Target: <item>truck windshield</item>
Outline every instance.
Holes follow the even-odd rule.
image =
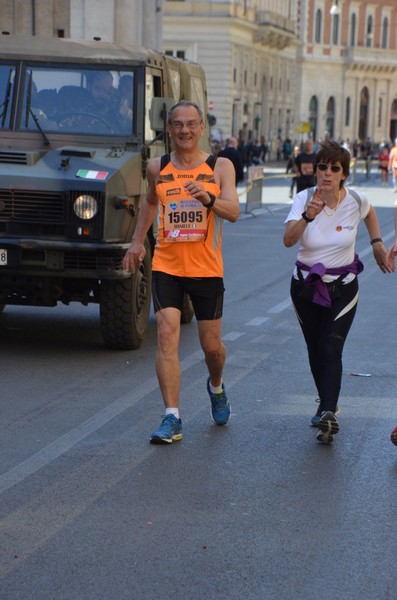
[[[36,131],[40,127],[42,131],[78,134],[132,136],[134,128],[133,112],[135,88],[133,71],[120,71],[111,69],[91,70],[63,65],[57,68],[53,67],[28,66],[24,73],[24,86],[23,103],[19,129]]]
[[[10,122],[11,108],[12,104],[10,100],[12,96],[13,89],[13,85],[15,78],[15,68],[10,66],[0,65],[0,125],[2,129],[10,127]]]

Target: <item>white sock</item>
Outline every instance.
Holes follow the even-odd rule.
[[[223,390],[223,386],[221,382],[220,386],[215,387],[210,383],[209,385],[211,393],[218,394],[222,392]]]
[[[172,407],[170,408],[166,408],[165,410],[165,414],[166,416],[170,414],[174,415],[178,420],[179,418],[179,409],[177,408]]]

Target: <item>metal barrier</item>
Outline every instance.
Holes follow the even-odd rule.
[[[263,171],[263,166],[254,166],[248,168],[248,182],[247,186],[246,207],[246,213],[255,208],[260,208],[262,204],[262,192],[264,176]]]

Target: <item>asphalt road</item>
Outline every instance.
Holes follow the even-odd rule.
[[[289,281],[296,250],[282,246],[283,223],[289,207],[288,181],[272,178],[264,181],[264,205],[253,213],[242,212],[240,222],[224,226],[225,282],[224,339],[228,353],[225,380],[233,415],[227,428],[211,424],[205,387],[206,371],[197,339],[195,322],[183,327],[181,339],[183,440],[168,447],[149,445],[149,433],[159,425],[163,407],[154,371],[155,327],[152,317],[145,345],[137,352],[110,352],[101,345],[97,308],[73,306],[48,309],[8,307],[0,317],[0,600],[150,600],[164,597],[179,600],[335,600],[397,600],[397,451],[388,438],[397,418],[397,383],[395,350],[397,273],[384,276],[375,265],[364,225],[359,231],[357,248],[366,268],[360,276],[360,300],[357,315],[345,347],[340,423],[341,429],[332,447],[318,444],[309,422],[317,407],[303,340],[289,300]],[[393,236],[393,209],[397,195],[380,187],[376,177],[358,182],[376,207],[387,244]],[[283,165],[265,167],[267,175],[282,174]]]

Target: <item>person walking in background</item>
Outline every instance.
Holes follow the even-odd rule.
[[[384,144],[380,149],[378,156],[378,163],[380,171],[381,176],[381,180],[382,186],[387,187],[388,185],[389,161],[389,150],[387,144]]]
[[[392,176],[394,190],[397,194],[397,139],[396,137],[394,144],[391,149],[390,151],[389,158],[389,162],[388,169]]]
[[[293,198],[294,193],[294,189],[297,183],[297,179],[296,174],[297,172],[295,166],[295,160],[300,153],[301,149],[299,145],[295,145],[293,151],[293,155],[289,158],[286,169],[286,175],[290,172],[294,175],[291,179],[289,198]]]
[[[290,289],[293,305],[306,342],[310,367],[320,401],[317,411],[310,423],[319,429],[317,438],[320,443],[331,443],[340,427],[336,417],[342,377],[342,354],[344,345],[355,315],[358,301],[358,285],[357,276],[364,268],[355,251],[355,242],[360,219],[364,220],[369,236],[375,260],[383,273],[391,272],[381,235],[376,213],[365,195],[346,188],[344,184],[349,175],[350,153],[335,142],[326,140],[321,146],[316,156],[314,171],[317,177],[317,185],[297,194],[285,223],[284,244],[289,248],[299,242],[299,247]]]
[[[307,188],[315,185],[314,165],[317,156],[313,150],[313,141],[310,139],[305,142],[305,150],[298,155],[295,160],[295,167],[297,174],[297,193],[298,193]]]
[[[210,399],[212,420],[221,427],[229,421],[230,407],[223,381],[223,373],[226,357],[226,350],[221,337],[224,288],[223,279],[222,238],[223,219],[234,222],[239,218],[240,210],[235,184],[235,173],[231,161],[224,158],[216,158],[200,149],[199,142],[204,134],[204,123],[202,111],[196,104],[188,101],[181,101],[171,108],[168,118],[168,132],[176,150],[169,154],[149,160],[147,171],[148,189],[139,212],[137,223],[130,246],[124,258],[123,268],[134,273],[141,263],[145,254],[145,237],[159,210],[158,236],[153,259],[153,300],[157,329],[156,369],[165,408],[165,415],[158,430],[152,433],[150,441],[155,444],[169,444],[182,439],[182,423],[179,413],[180,363],[178,357],[182,307],[185,293],[189,294],[197,320],[199,337],[209,375],[206,387]]]
[[[238,183],[245,181],[244,180],[244,172],[242,159],[240,154],[238,150],[238,140],[234,137],[230,137],[227,141],[225,148],[219,152],[218,156],[229,159],[233,164],[235,172],[235,181],[236,187]]]

